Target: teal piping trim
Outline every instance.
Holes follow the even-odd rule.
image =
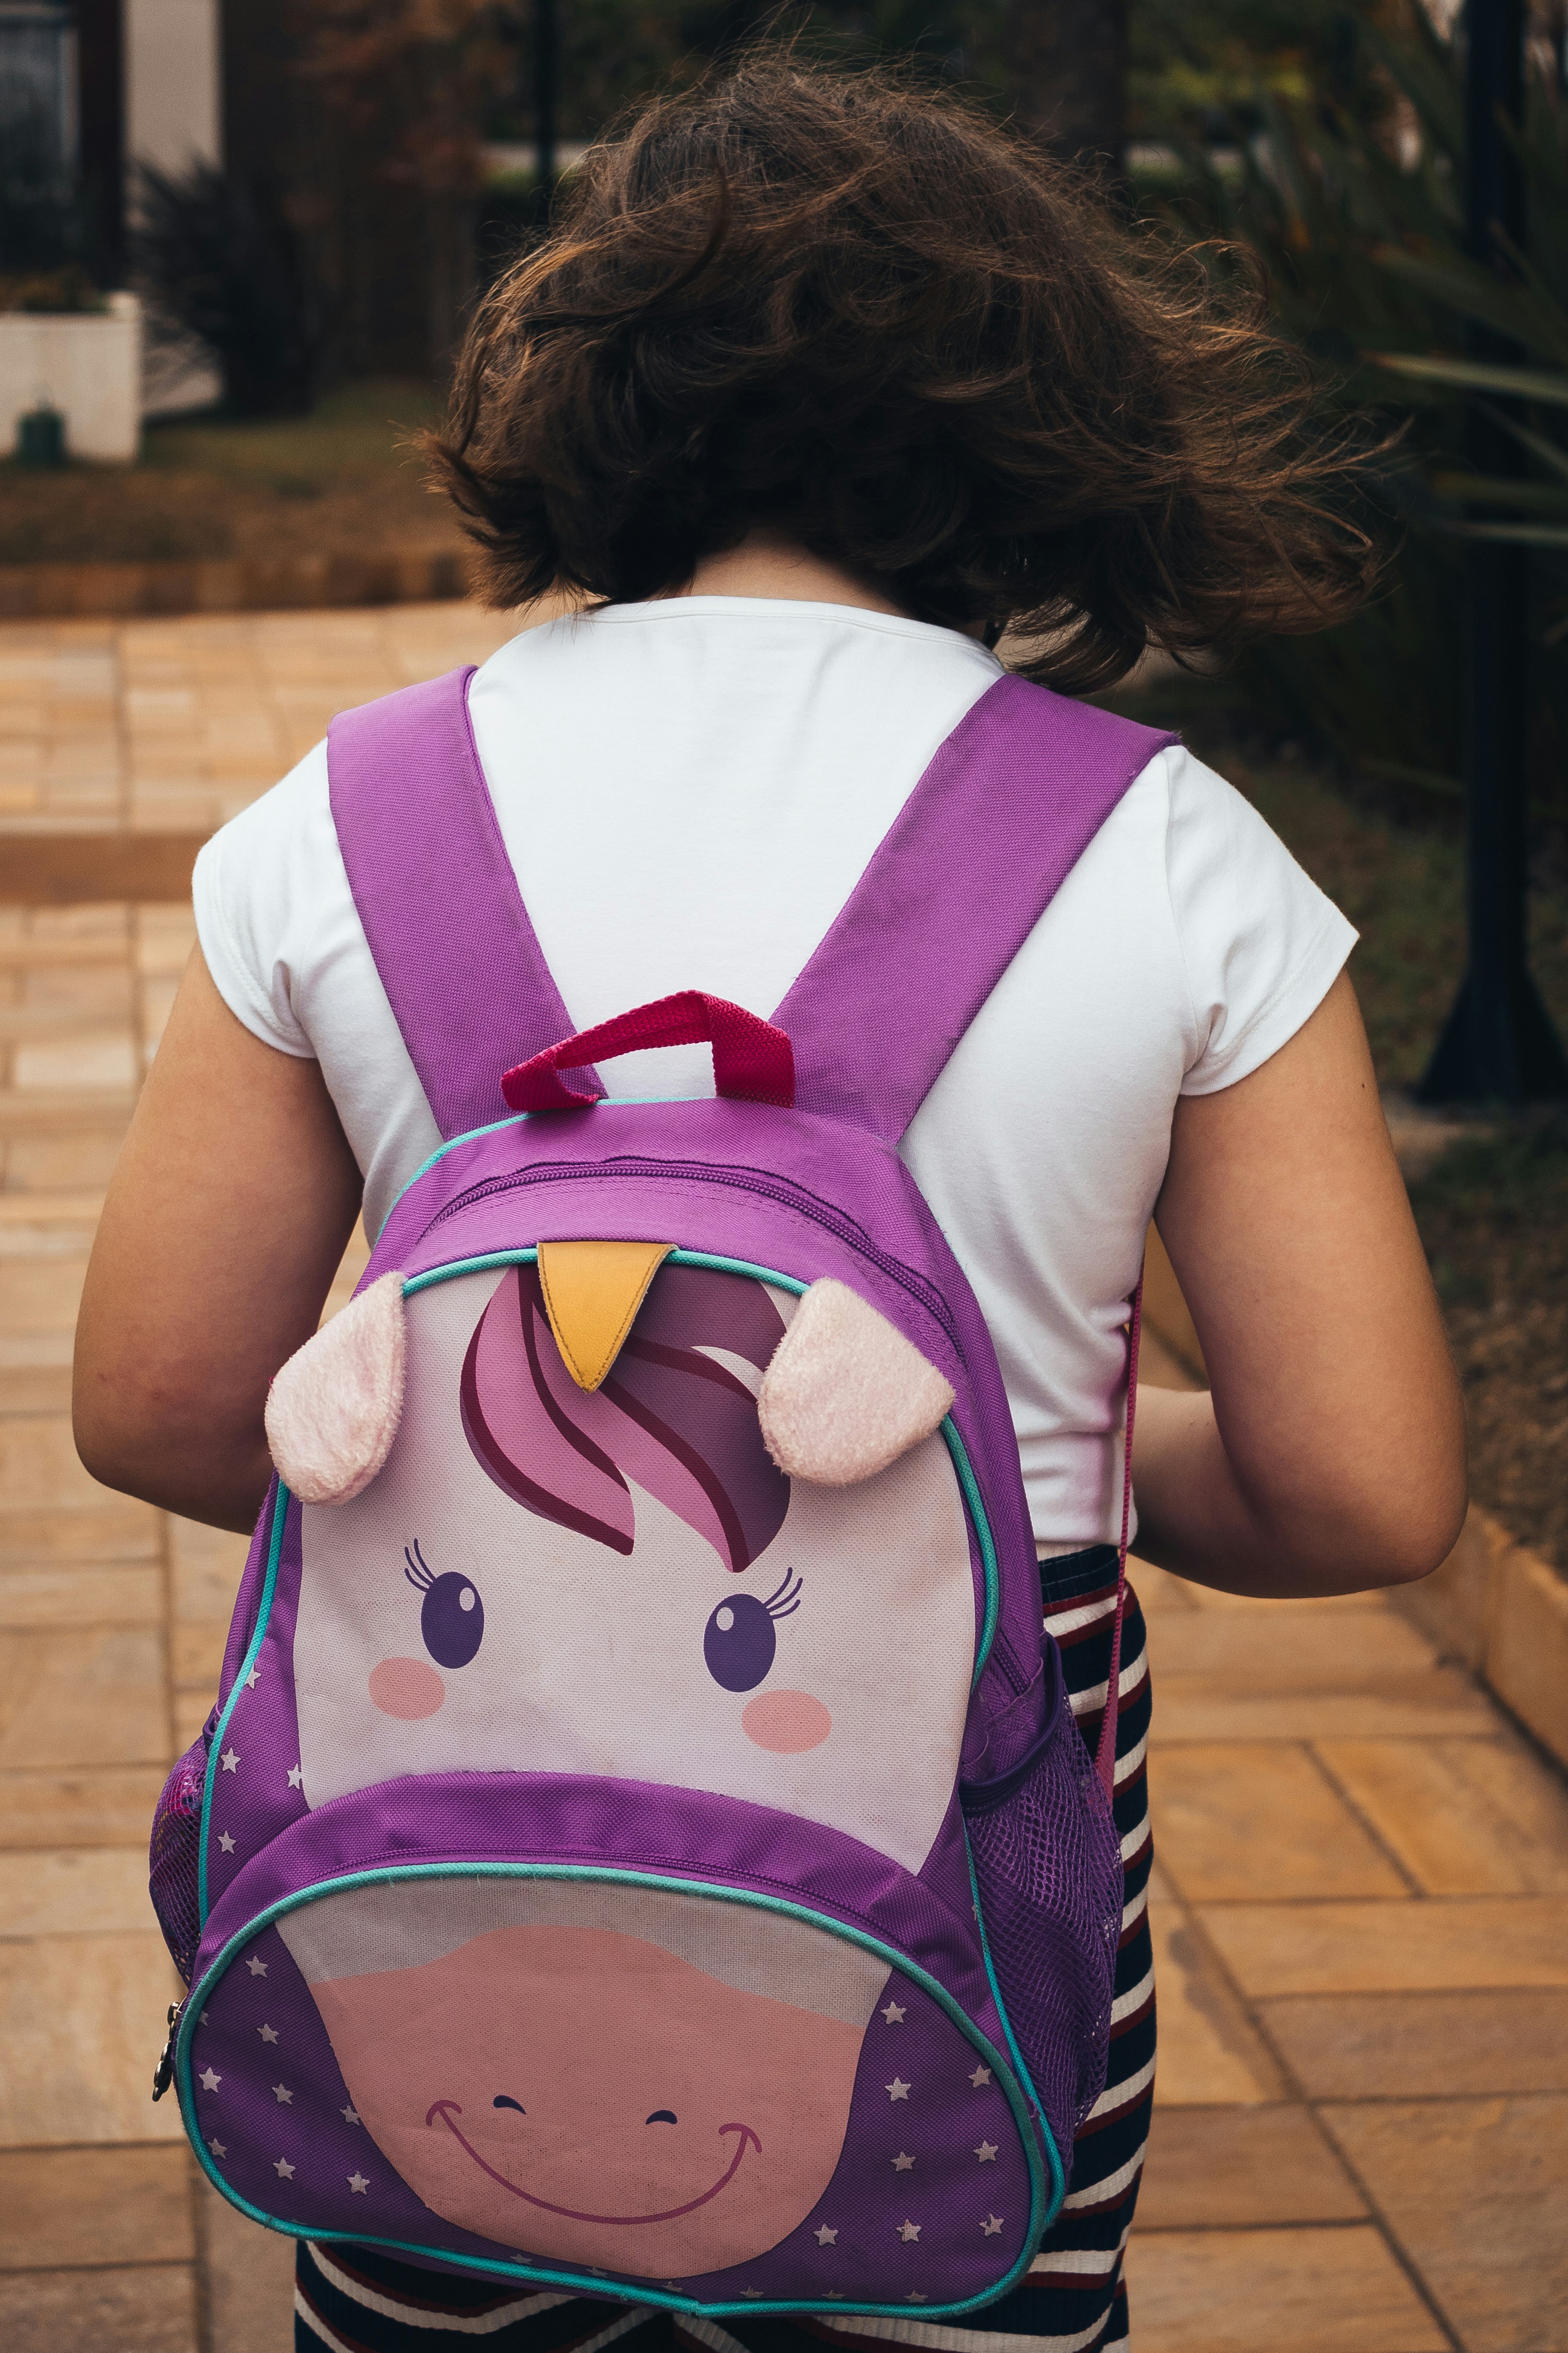
[[[446,1141],[426,1158],[395,1195],[387,1213],[388,1218],[407,1192],[452,1149],[487,1135],[523,1123],[537,1114],[523,1113],[481,1126]],[[600,1099],[594,1107],[605,1109],[645,1107],[666,1102],[696,1102],[714,1099],[701,1096],[687,1098]]]
[[[1041,2235],[1055,2221],[1066,2190],[1066,2177],[1061,2157],[1030,2073],[1017,2044],[997,1978],[983,1915],[976,1873],[965,1822],[964,1838],[974,1917],[979,1933],[986,1973],[996,2009],[1001,2019],[1016,2076],[1027,2091],[1049,2158],[1052,2179],[1052,2193],[1049,2210],[1041,2227]]]
[[[950,1413],[940,1425],[980,1545],[984,1576],[984,1611],[970,1691],[976,1687],[990,1655],[999,1615],[1000,1577],[994,1544],[980,1490],[962,1440]],[[444,1281],[464,1274],[537,1260],[536,1247],[521,1247],[457,1261],[405,1280],[403,1294],[405,1298]],[[801,1296],[809,1286],[803,1282],[753,1263],[712,1254],[677,1249],[670,1253],[670,1262],[735,1273],[771,1283]]]
[[[366,2233],[318,2231],[279,2221],[234,2191],[216,2171],[198,2126],[191,2075],[191,2043],[204,2000],[241,1948],[274,1920],[326,1893],[437,1877],[541,1878],[651,1887],[690,1894],[694,1883],[665,1875],[589,1866],[490,1863],[409,1865],[357,1873],[279,1900],[233,1936],[182,2008],[176,2052],[176,2088],[188,2137],[207,2176],[226,2200],[252,2219],[285,2235],[374,2244],[426,2256],[435,2251],[416,2242],[368,2238]],[[883,1959],[931,1997],[997,2074],[1025,2148],[1031,2177],[1031,2215],[1023,2252],[1004,2279],[983,2295],[958,2303],[923,2306],[921,2318],[948,2317],[984,2307],[1008,2292],[1026,2273],[1063,2195],[1062,2168],[1047,2127],[1037,2134],[1028,2102],[1035,2097],[1026,2071],[1019,2070],[1029,2098],[995,2048],[936,1978],[878,1938],[782,1898],[701,1883],[702,1895],[784,1915],[841,1937]],[[725,2304],[703,2303],[638,2284],[624,2300],[709,2316],[809,2312],[910,2317],[908,2304],[849,2306],[837,2300],[811,2303],[751,2299]],[[610,2284],[591,2274],[494,2263],[441,2250],[440,2260],[488,2275],[506,2275],[603,2296]],[[1052,2191],[1047,2200],[1039,2145],[1042,2137],[1049,2153]],[[1042,2202],[1049,2203],[1047,2218],[1038,2221]]]
[[[941,1426],[981,1546],[985,1583],[985,1605],[984,1620],[971,1690],[976,1688],[990,1654],[999,1616],[1000,1585],[999,1565],[981,1493],[963,1441],[950,1413]]]
[[[246,1678],[257,1660],[267,1628],[274,1597],[289,1492],[279,1480],[276,1491],[266,1573],[254,1635],[218,1721],[208,1754],[199,1833],[198,1869],[198,1912],[203,1927],[209,1911],[207,1859],[210,1833],[210,1815],[215,1771],[231,1715]]]

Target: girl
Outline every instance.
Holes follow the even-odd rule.
[[[1300,367],[1195,261],[1140,243],[1045,157],[947,99],[764,58],[694,94],[650,104],[589,154],[551,237],[499,284],[472,327],[434,469],[478,541],[488,596],[504,608],[564,594],[579,610],[524,629],[478,672],[469,704],[479,755],[524,901],[577,1028],[689,986],[768,1012],[826,930],[937,746],[996,678],[1004,628],[1026,675],[1071,694],[1110,687],[1152,645],[1181,657],[1333,621],[1368,590],[1372,551],[1333,509],[1349,461],[1312,430]],[[1138,1551],[1178,1575],[1248,1595],[1333,1594],[1422,1577],[1451,1546],[1466,1504],[1459,1401],[1343,966],[1354,934],[1238,796],[1179,747],[1159,752],[1116,807],[962,1040],[900,1147],[985,1310],[1007,1382],[1041,1563],[1043,1605],[1092,1745],[1105,1697],[1115,1565],[1122,1324],[1152,1211],[1193,1308],[1213,1382],[1203,1396],[1144,1391],[1137,1413]],[[261,1414],[270,1377],[312,1329],[357,1213],[373,1232],[437,1135],[356,918],[332,827],[323,746],[206,847],[195,879],[199,940],[107,1205],[82,1308],[77,1364],[77,1441],[97,1478],[196,1519],[247,1529],[269,1474]],[[1068,2201],[1023,2286],[973,2322],[682,2322],[631,2306],[536,2295],[342,2247],[300,2250],[299,2345],[375,2348],[684,2344],[786,2353],[806,2337],[1086,2352],[1127,2341],[1121,2259],[1136,2198],[1154,2066],[1143,1757],[1150,1694],[1135,1606],[1125,1629],[1117,1752],[1125,1902],[1109,2084],[1078,2141]],[[630,1098],[706,1092],[706,1057],[696,1050],[619,1060],[608,1084]]]

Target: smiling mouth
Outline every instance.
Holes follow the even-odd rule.
[[[749,2144],[761,2154],[762,2141],[750,2126],[736,2122],[720,2126],[718,2137],[737,2136],[733,2156],[721,2177],[701,2194],[679,2207],[656,2213],[637,2215],[612,2215],[578,2211],[537,2197],[508,2179],[489,2164],[470,2144],[453,2119],[462,2114],[461,2105],[447,2098],[433,2103],[426,2115],[427,2126],[439,2118],[474,2163],[492,2180],[529,2204],[556,2217],[589,2223],[619,2226],[661,2223],[686,2216],[711,2201],[727,2187],[738,2170]]]

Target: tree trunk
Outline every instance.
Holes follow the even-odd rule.
[[[1125,132],[1125,91],[1128,46],[1128,0],[1005,0],[1004,39],[1013,101],[1019,124],[1063,156],[1081,161],[1113,177],[1121,173]]]

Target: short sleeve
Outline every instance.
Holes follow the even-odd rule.
[[[1166,754],[1169,791],[1166,868],[1173,918],[1185,971],[1190,1022],[1182,1092],[1192,1096],[1221,1092],[1258,1069],[1294,1036],[1321,1004],[1355,944],[1358,934],[1242,795],[1183,748]]]
[[[226,825],[202,848],[193,874],[193,897],[198,940],[214,983],[235,1017],[264,1042],[298,1059],[311,1059],[316,1052],[300,1016],[300,987],[334,875],[342,889],[342,862],[331,818],[325,744],[321,744],[274,787]]]

